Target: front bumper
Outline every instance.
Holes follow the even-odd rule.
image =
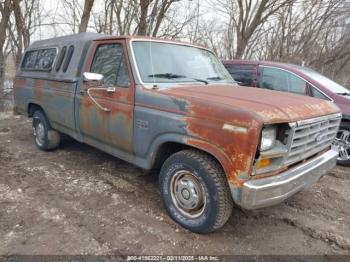
[[[332,149],[324,153],[305,163],[299,165],[275,176],[264,178],[248,181],[244,183],[240,191],[239,204],[242,208],[249,209],[255,209],[274,205],[279,203],[305,188],[306,188],[316,182],[331,169],[336,165],[336,160],[338,156],[338,152]]]

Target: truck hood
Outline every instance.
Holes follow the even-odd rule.
[[[318,99],[306,96],[257,88],[247,87],[241,87],[230,85],[183,85],[160,90],[160,92],[170,96],[174,96],[182,99],[186,101],[193,107],[207,107],[207,112],[202,109],[204,115],[215,115],[217,106],[222,106],[256,115],[264,124],[287,122],[292,122],[307,119],[339,112],[339,108],[332,102]],[[219,114],[216,118],[220,118]]]

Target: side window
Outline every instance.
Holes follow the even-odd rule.
[[[289,92],[290,92],[298,94],[304,94],[304,95],[306,94],[307,82],[297,76],[291,73],[288,73],[289,77]]]
[[[314,97],[326,100],[330,101],[329,100],[329,98],[327,97],[315,88],[314,87],[310,87],[311,91],[311,95]]]
[[[306,82],[300,78],[289,72],[280,69],[265,67],[260,70],[260,76],[259,87],[267,89],[293,93],[306,95]]]
[[[56,71],[57,73],[60,69],[64,58],[66,53],[66,46],[64,46],[61,51],[58,59],[56,65]]]
[[[70,62],[73,54],[74,52],[74,47],[75,46],[71,45],[68,50],[67,56],[64,63],[63,68],[63,72],[66,72],[68,68]]]
[[[108,86],[115,86],[128,87],[130,84],[129,78],[122,45],[114,43],[115,44],[103,44],[99,45],[95,53],[90,72],[98,73],[104,75],[105,84]]]
[[[56,48],[49,48],[47,49],[43,49],[27,51],[24,57],[23,61],[21,65],[22,70],[35,71],[51,71],[53,63],[57,54],[57,52]]]
[[[253,86],[253,82],[254,66],[252,65],[225,65],[226,68],[236,82],[238,82],[239,85],[246,86]]]

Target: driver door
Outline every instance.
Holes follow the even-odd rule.
[[[96,147],[113,154],[132,153],[133,145],[132,141],[133,131],[134,86],[131,76],[129,62],[127,58],[126,41],[106,40],[108,41],[97,41],[92,44],[92,56],[88,57],[83,72],[88,72],[102,74],[104,77],[103,83],[88,81],[82,81],[78,95],[77,93],[78,121],[80,131],[83,141]]]

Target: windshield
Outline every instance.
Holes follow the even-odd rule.
[[[316,81],[323,85],[331,91],[338,94],[350,93],[350,90],[347,89],[341,85],[323,75],[322,75],[315,71],[309,68],[303,67],[299,67],[299,68],[303,73],[311,78]]]
[[[199,82],[206,84],[213,82],[218,83],[227,83],[231,84],[235,83],[234,81],[221,62],[210,52],[204,49],[183,45],[149,41],[134,41],[132,44],[138,69],[143,82],[148,83],[172,83],[195,82]]]

